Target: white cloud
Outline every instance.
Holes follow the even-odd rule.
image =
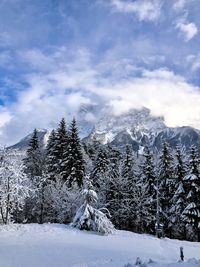
[[[132,108],[137,108],[146,107],[150,109],[154,115],[163,115],[165,119],[166,124],[171,127],[187,125],[200,128],[200,92],[198,87],[195,87],[185,81],[183,77],[177,76],[172,72],[165,69],[158,69],[160,70],[148,71],[144,71],[142,77],[138,78],[132,78],[126,81],[122,81],[114,86],[106,87],[101,91],[110,101],[108,100],[113,109],[114,114],[118,115],[131,109]]]
[[[186,58],[187,63],[191,66],[191,70],[195,72],[196,71],[200,69],[200,53],[199,53],[195,55],[193,54],[188,55]]]
[[[173,8],[174,10],[178,12],[182,10],[184,9],[182,8],[184,8],[186,4],[186,0],[178,0],[174,3]]]
[[[2,132],[3,127],[4,127],[10,122],[11,118],[11,114],[9,113],[10,112],[5,109],[7,108],[0,108],[0,138],[2,134],[3,136],[3,130]],[[2,145],[1,143],[0,145]]]
[[[197,36],[198,30],[198,29],[195,23],[190,23],[182,21],[179,21],[178,23],[177,21],[176,28],[179,29],[184,38],[186,42],[191,40],[196,34]]]
[[[69,120],[77,111],[81,104],[88,104],[97,100],[113,107],[113,113],[117,115],[133,108],[148,107],[154,115],[160,115],[164,116],[167,126],[175,126],[190,125],[200,129],[200,88],[197,88],[187,82],[184,78],[165,68],[152,70],[144,69],[132,66],[125,77],[119,76],[119,72],[116,68],[121,70],[120,62],[124,66],[124,70],[127,63],[130,68],[131,62],[119,61],[116,66],[109,56],[106,61],[94,64],[92,64],[92,55],[87,51],[81,49],[76,51],[74,55],[67,55],[65,48],[60,52],[56,51],[51,55],[45,56],[40,50],[38,54],[26,53],[31,56],[26,58],[26,62],[33,67],[33,73],[24,77],[24,82],[29,85],[24,90],[20,90],[17,95],[17,101],[0,112],[0,118],[2,123],[0,126],[2,142],[9,144],[17,141],[22,137],[31,132],[35,127],[40,128],[47,128],[56,123],[64,116]],[[39,71],[36,71],[38,65],[41,57],[45,63]],[[140,73],[140,77],[130,77],[135,72]],[[92,114],[88,114],[88,121],[94,120]],[[48,61],[51,61],[54,67],[49,68]],[[109,76],[104,77],[107,70],[110,71]]]
[[[162,1],[160,0],[137,0],[133,2],[128,0],[125,1],[121,0],[111,0],[112,5],[117,11],[127,13],[135,13],[139,19],[140,20],[153,21],[159,18],[162,4]]]

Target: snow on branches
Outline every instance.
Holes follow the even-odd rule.
[[[12,215],[17,209],[18,211],[22,209],[25,203],[25,199],[30,195],[31,188],[30,181],[24,171],[24,165],[22,160],[19,156],[16,151],[13,151],[4,149],[0,151],[0,214],[2,223],[7,224],[12,220]]]
[[[107,217],[102,211],[97,209],[92,206],[97,200],[98,198],[96,192],[92,189],[91,185],[86,189],[84,189],[82,193],[84,198],[84,203],[78,210],[76,214],[72,223],[72,226],[75,227],[79,228],[81,230],[89,230],[97,232],[102,234],[105,235],[112,233],[114,229],[114,227],[110,220]]]

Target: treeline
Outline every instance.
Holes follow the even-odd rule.
[[[126,229],[141,233],[156,234],[156,230],[162,230],[164,235],[171,238],[175,238],[200,241],[200,161],[197,149],[193,146],[188,156],[180,145],[173,150],[165,141],[160,152],[155,152],[149,147],[145,147],[141,155],[136,155],[131,146],[125,144],[123,151],[109,145],[102,145],[97,142],[89,143],[81,141],[78,135],[78,129],[74,118],[67,130],[65,119],[62,119],[57,129],[52,131],[45,149],[38,141],[37,130],[34,130],[25,159],[20,160],[18,155],[13,151],[2,150],[0,161],[0,211],[3,224],[12,221],[22,223],[29,223],[34,222],[39,223],[50,222],[67,223],[71,222],[77,209],[83,202],[80,192],[85,188],[89,180],[98,195],[98,199],[96,203],[96,208],[104,210],[117,229]]]

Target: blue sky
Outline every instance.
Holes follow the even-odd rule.
[[[111,107],[114,116],[127,111],[132,108],[140,108],[144,106],[150,108],[153,115],[163,115],[167,125],[172,126],[189,125],[200,128],[200,78],[199,74],[200,66],[200,22],[199,18],[200,8],[200,0],[52,0],[0,0],[0,144],[7,144],[13,143],[35,128],[47,128],[69,113],[75,114],[82,104],[96,103],[100,102]]]

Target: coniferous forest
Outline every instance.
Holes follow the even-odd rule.
[[[52,131],[45,147],[39,142],[37,130],[34,130],[25,157],[20,156],[17,150],[2,149],[0,160],[0,219],[2,224],[15,223],[68,223],[79,224],[80,228],[88,230],[94,230],[94,225],[85,225],[79,221],[80,216],[76,215],[77,209],[85,215],[84,220],[94,212],[98,218],[104,222],[103,227],[97,227],[102,234],[114,226],[118,229],[125,229],[140,233],[148,233],[154,235],[194,241],[200,241],[200,160],[197,149],[193,146],[187,154],[181,146],[172,149],[167,142],[163,142],[161,151],[156,151],[149,147],[145,147],[142,153],[136,154],[130,145],[124,144],[124,148],[120,150],[110,145],[103,145],[98,142],[89,143],[80,140],[78,128],[74,118],[68,128],[63,118],[57,128]],[[93,203],[93,207],[89,204]]]

